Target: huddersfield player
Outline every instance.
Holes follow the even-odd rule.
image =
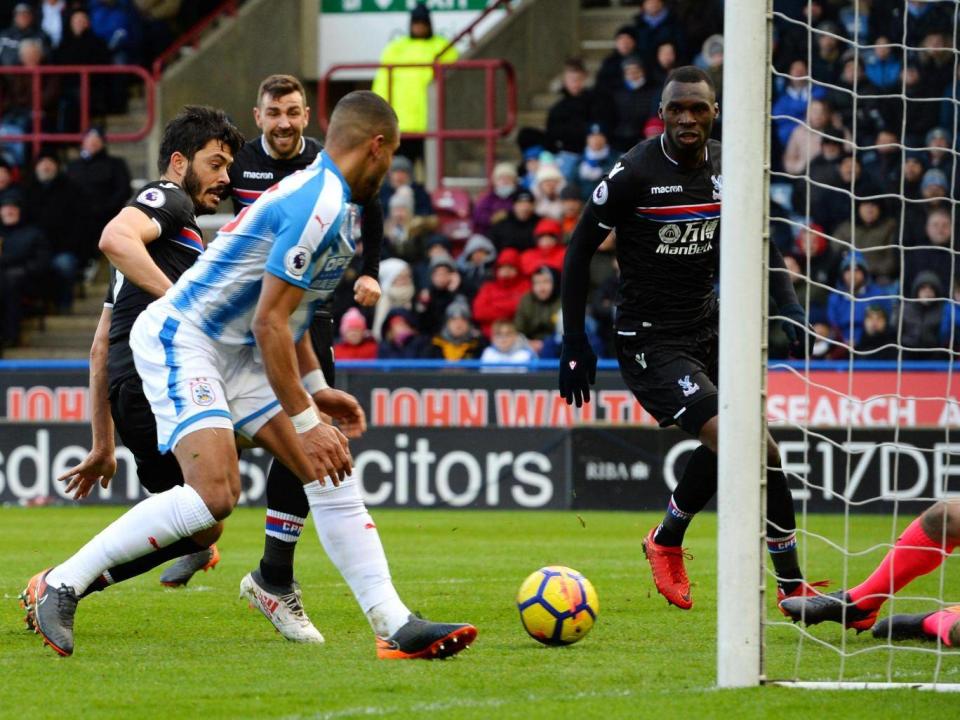
[[[658,590],[672,605],[688,610],[693,604],[681,546],[687,525],[715,494],[717,486],[717,417],[718,301],[714,290],[718,253],[722,179],[720,142],[709,139],[719,111],[712,79],[700,69],[688,65],[671,71],[665,83],[659,113],[666,127],[662,135],[641,142],[625,154],[596,188],[573,235],[565,259],[562,288],[562,311],[565,331],[559,371],[559,391],[569,404],[589,401],[590,384],[595,381],[596,359],[583,330],[590,258],[610,232],[616,230],[616,251],[621,273],[617,304],[616,345],[621,375],[642,406],[663,426],[676,425],[703,443],[693,452],[670,500],[662,523],[649,531],[642,544]],[[797,559],[793,502],[773,439],[767,438],[767,519],[768,546],[777,575],[779,599],[813,592],[802,576]],[[786,272],[770,274],[770,289],[781,314],[793,320],[784,324],[796,354],[805,350],[804,315]],[[770,242],[770,268],[784,268],[780,252]]]
[[[461,651],[477,634],[472,625],[430,623],[410,613],[394,589],[376,527],[366,510],[352,471],[348,442],[336,428],[320,420],[317,407],[300,382],[300,370],[319,367],[306,332],[315,304],[329,300],[354,252],[354,231],[360,209],[350,201],[367,202],[377,191],[400,141],[396,115],[386,102],[371,93],[358,90],[339,101],[331,119],[327,148],[307,170],[287,178],[224,228],[207,250],[163,298],[153,303],[137,320],[130,335],[135,362],[157,422],[160,450],[172,449],[184,473],[185,484],[148,498],[128,511],[65,563],[35,576],[29,585],[33,621],[50,645],[65,655],[73,651],[73,622],[78,596],[103,570],[214,526],[231,512],[241,492],[233,428],[247,435],[297,472],[302,481],[321,542],[353,591],[375,633],[378,658],[439,658]]]
[[[294,578],[294,553],[310,508],[300,480],[289,468],[276,461],[271,464],[266,487],[267,506],[263,555],[258,567],[241,580],[241,595],[264,615],[286,639],[302,642],[322,642],[323,638],[305,612],[299,585]],[[255,121],[262,134],[244,146],[231,169],[231,191],[235,213],[241,212],[278,181],[312,164],[324,146],[316,139],[305,135],[310,115],[303,86],[294,76],[270,75],[260,83],[253,112]],[[355,302],[372,307],[380,297],[378,275],[383,226],[379,195],[375,196],[363,209],[360,234],[363,243],[362,266],[354,288]],[[309,393],[319,392],[335,383],[333,316],[326,307],[318,307],[310,326],[310,337],[321,368],[303,379]],[[342,405],[340,417],[349,414],[356,418],[355,427],[363,424],[363,412],[356,400],[345,393],[337,393]]]
[[[960,501],[941,501],[926,510],[907,527],[880,564],[862,583],[850,589],[812,597],[784,599],[780,607],[791,619],[812,625],[827,621],[839,623],[861,632],[872,627],[875,638],[901,640],[939,637],[946,646],[960,646],[960,606],[914,615],[894,615],[877,623],[877,616],[884,603],[896,593],[916,578],[934,572],[960,543]]]

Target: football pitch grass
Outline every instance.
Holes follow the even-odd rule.
[[[555,512],[374,511],[402,598],[430,619],[473,622],[480,630],[475,646],[450,661],[377,662],[371,633],[344,583],[324,555],[309,520],[297,553],[297,570],[308,612],[327,640],[322,646],[300,646],[284,641],[263,618],[238,599],[238,581],[258,561],[262,543],[263,509],[238,509],[229,520],[221,542],[222,560],[216,570],[196,577],[187,590],[162,589],[157,571],[81,601],[77,616],[75,656],[61,659],[24,628],[16,597],[33,573],[62,559],[121,512],[122,508],[0,508],[0,717],[291,718],[441,717],[446,718],[713,718],[796,717],[891,718],[956,716],[960,695],[909,690],[824,692],[775,687],[728,691],[714,690],[716,607],[715,516],[698,517],[688,535],[695,607],[687,613],[668,606],[654,589],[639,541],[658,516],[650,513]],[[568,648],[544,648],[523,633],[514,604],[515,592],[528,573],[546,564],[566,564],[589,576],[599,592],[600,606],[598,624],[584,641]],[[794,677],[798,633],[792,626],[776,625],[767,628],[767,672],[772,679]],[[838,680],[839,657],[809,640],[802,647],[800,669],[803,679]],[[846,661],[844,680],[886,681],[890,654],[881,650],[857,654]],[[935,656],[906,651],[893,657],[894,681],[923,682],[933,679]],[[865,516],[852,519],[852,550],[859,552],[890,539],[890,518]],[[835,588],[843,578],[840,556],[811,540],[808,561],[811,579],[831,578]],[[843,538],[842,517],[812,516],[810,528],[838,542]],[[850,558],[849,579],[859,578],[883,556],[882,548]],[[960,600],[960,561],[946,562],[945,597]],[[940,682],[960,683],[960,656],[941,657]],[[940,576],[936,573],[911,585],[910,595],[939,595]],[[877,640],[847,633],[848,652],[879,646]],[[902,600],[896,612],[930,610],[930,601]],[[814,627],[817,638],[839,642],[838,625]],[[778,620],[768,594],[769,619]]]

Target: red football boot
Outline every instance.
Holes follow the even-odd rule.
[[[669,603],[685,610],[690,609],[693,604],[690,591],[690,584],[685,570],[684,563],[685,558],[692,559],[692,556],[685,552],[683,548],[659,545],[653,540],[657,528],[653,528],[643,541],[643,551],[650,565],[656,587],[659,593],[665,597]]]

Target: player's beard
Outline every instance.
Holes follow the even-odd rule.
[[[215,185],[203,188],[201,179],[194,170],[192,162],[187,167],[183,180],[183,188],[193,202],[194,208],[197,215],[211,214],[215,213],[217,208],[207,206],[204,202],[206,191],[213,190],[221,186]],[[218,197],[222,199],[222,193],[217,192]]]

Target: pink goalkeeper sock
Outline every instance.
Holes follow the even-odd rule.
[[[930,572],[940,566],[945,556],[953,551],[956,545],[948,541],[944,545],[939,538],[935,540],[929,538],[922,528],[921,519],[917,518],[906,529],[878,567],[864,582],[848,591],[851,599],[859,609],[870,610],[880,608],[889,596],[894,594],[914,579]]]
[[[952,646],[950,635],[953,627],[960,622],[960,614],[954,611],[946,610],[942,610],[932,614],[923,620],[923,629],[926,634],[932,637],[939,636],[943,644],[948,647]]]

